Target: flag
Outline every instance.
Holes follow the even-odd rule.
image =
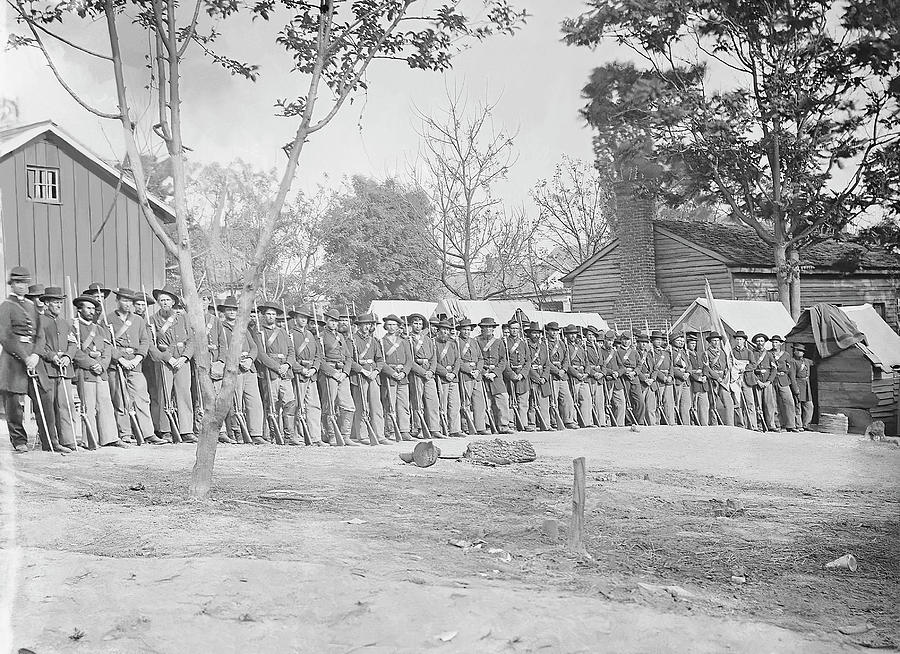
[[[705,279],[705,291],[708,308],[712,325],[712,330],[718,332],[722,338],[722,348],[726,353],[731,354],[731,345],[716,307],[715,302],[711,288],[707,279]]]

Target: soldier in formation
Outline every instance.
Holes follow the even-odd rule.
[[[804,430],[812,419],[811,366],[801,344],[786,352],[782,336],[736,332],[728,349],[721,334],[616,331],[524,322],[519,315],[503,326],[490,316],[475,325],[471,320],[442,317],[432,322],[422,314],[383,317],[383,337],[376,336],[377,318],[369,313],[354,317],[349,309],[319,311],[316,306],[289,310],[274,303],[261,303],[247,329],[237,330],[238,299],[230,296],[218,302],[209,299],[203,342],[213,361],[208,372],[215,390],[220,389],[230,350],[237,356],[237,374],[229,410],[218,439],[223,443],[351,446],[483,434],[635,425],[738,425],[758,431]],[[26,396],[31,401],[41,448],[67,455],[81,448],[126,447],[130,444],[195,443],[202,407],[196,385],[195,342],[177,291],[168,285],[148,293],[93,283],[71,300],[63,287],[34,285],[27,269],[16,267],[9,274],[10,295],[0,306],[0,378],[13,450],[22,453],[29,451],[23,419]]]

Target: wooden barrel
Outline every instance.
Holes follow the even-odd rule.
[[[848,417],[842,413],[834,414],[824,413],[820,415],[818,430],[821,432],[837,434],[848,434]]]

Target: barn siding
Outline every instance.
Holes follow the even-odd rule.
[[[579,312],[596,312],[603,316],[613,315],[620,284],[618,257],[619,246],[615,245],[602,257],[596,261],[575,278],[572,283],[572,311]]]
[[[697,298],[705,296],[705,281],[708,280],[714,296],[720,299],[732,299],[732,288],[731,277],[725,264],[656,230],[654,235],[656,254],[656,287],[671,301],[673,313],[679,317]]]
[[[146,224],[131,190],[115,192],[117,179],[98,167],[72,147],[51,134],[34,140],[0,160],[0,188],[3,264],[6,269],[16,265],[26,265],[33,273],[37,282],[47,285],[64,284],[65,276],[70,276],[76,293],[92,281],[100,281],[111,287],[150,288],[161,286],[165,276],[165,249]],[[26,165],[58,166],[61,204],[57,205],[32,202],[26,198]],[[111,217],[95,241],[95,236],[110,209]]]
[[[896,330],[900,332],[900,322],[898,322],[898,297],[900,297],[900,276],[884,275],[873,275],[862,273],[843,275],[804,273],[801,277],[801,304],[803,308],[819,303],[825,302],[840,305],[856,305],[866,303],[883,303],[885,307],[885,321]],[[735,273],[735,299],[769,299],[766,294],[777,289],[774,274],[756,273]]]

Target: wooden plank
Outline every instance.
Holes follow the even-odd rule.
[[[87,176],[89,188],[89,200],[90,226],[88,239],[91,244],[91,255],[89,261],[90,265],[88,275],[88,281],[83,283],[83,287],[94,281],[106,283],[102,276],[104,270],[103,259],[106,255],[105,241],[107,237],[104,229],[94,241],[94,239],[104,218],[102,187],[103,182],[90,172]]]
[[[872,422],[871,415],[868,410],[855,408],[850,408],[832,405],[823,405],[819,407],[820,413],[843,413],[848,416],[849,431],[855,433],[863,433],[868,425]]]
[[[116,196],[114,192],[114,187],[104,181],[100,181],[101,195],[101,214],[105,217],[109,213],[109,218],[105,223],[103,230],[103,258],[100,263],[100,278],[108,287],[113,288],[119,286],[117,256],[118,258],[117,244],[118,232],[117,234]]]
[[[116,264],[117,286],[122,286],[133,288],[129,280],[129,258],[139,256],[137,248],[132,247],[130,227],[128,217],[128,205],[129,201],[121,192],[116,195],[116,214],[114,218],[116,220],[117,248]]]
[[[34,271],[35,264],[34,259],[34,227],[33,223],[34,209],[34,203],[27,198],[26,165],[26,158],[24,149],[16,153],[16,187],[24,191],[17,197],[16,236],[18,247],[17,255],[14,261],[8,262],[12,265],[23,265]]]
[[[73,159],[74,194],[75,246],[75,263],[72,281],[75,286],[74,292],[79,292],[91,282],[91,268],[93,257],[91,203],[91,190],[88,170],[77,160]]]
[[[0,233],[2,233],[2,249],[0,249],[0,273],[6,275],[8,269],[7,263],[17,259],[18,244],[16,234],[17,194],[15,164],[15,156],[9,156],[0,160],[0,204]]]
[[[64,180],[64,170],[61,165],[59,149],[53,142],[46,142],[45,147],[47,166],[57,168],[60,199],[60,204],[46,204],[48,222],[47,227],[48,239],[46,243],[46,250],[48,255],[47,278],[47,284],[62,285],[66,269],[65,267],[64,240],[65,236],[62,219],[64,195],[69,185]]]
[[[60,285],[66,275],[70,276],[73,280],[77,278],[77,241],[75,181],[74,164],[73,159],[63,150],[59,150],[61,192],[60,221],[60,234],[62,249],[59,264],[61,271],[61,276],[57,275]]]
[[[870,386],[864,384],[848,382],[823,382],[820,378],[818,386],[819,403],[824,404],[841,404],[849,407],[868,408],[875,406],[878,402],[878,398],[871,390]]]

